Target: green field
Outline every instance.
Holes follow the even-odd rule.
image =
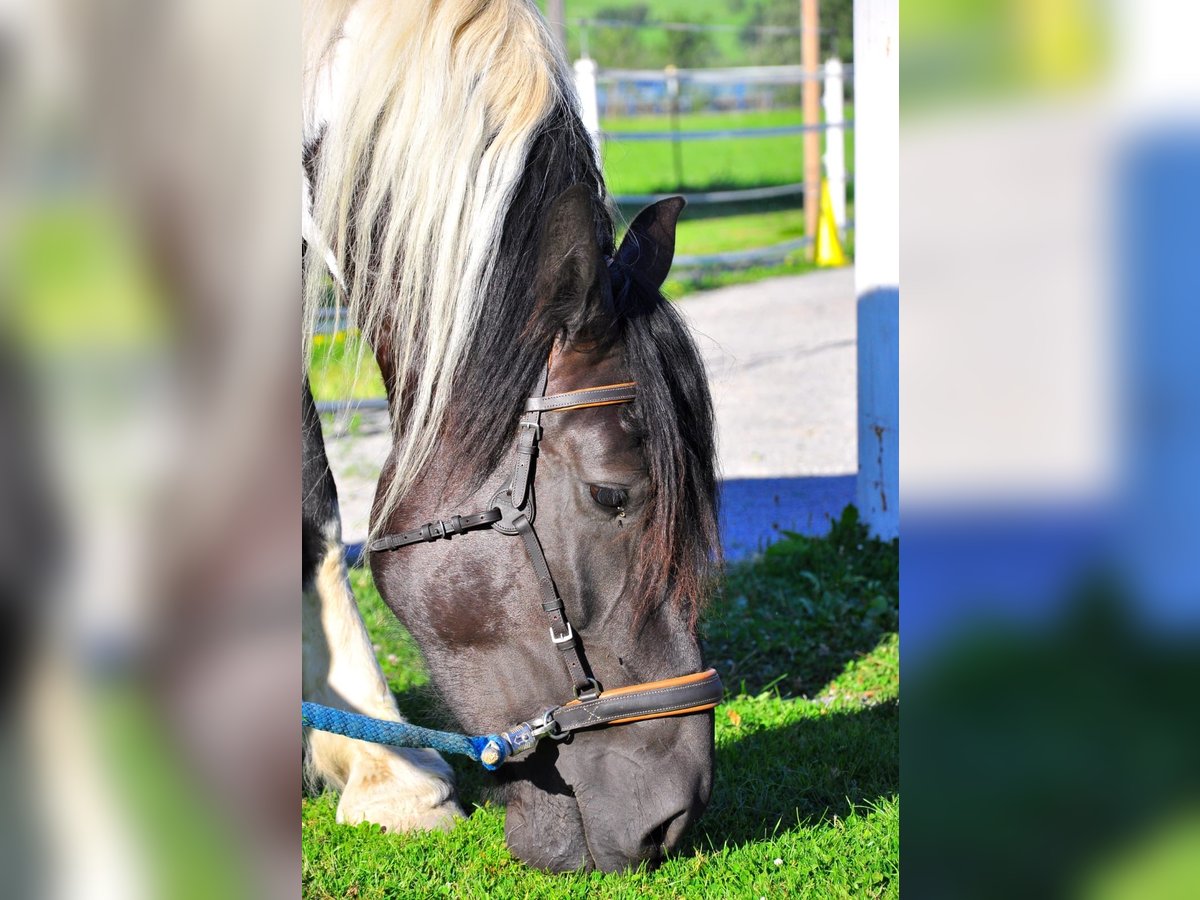
[[[318,402],[352,399],[381,398],[385,396],[382,377],[372,355],[361,351],[361,341],[344,331],[333,335],[314,334],[308,375],[313,395]]]
[[[669,141],[620,141],[621,132],[670,130],[669,116],[605,118],[601,127],[612,136],[604,142],[603,161],[610,192],[615,195],[696,192],[792,184],[803,181],[803,136],[749,137],[679,142],[682,182],[676,176],[673,144]],[[676,252],[681,255],[698,255],[773,246],[804,235],[804,215],[800,196],[738,204],[691,205],[684,213],[678,228]],[[760,128],[799,125],[802,121],[800,110],[780,110],[680,115],[680,131]],[[746,278],[749,273],[732,274],[708,273],[668,284],[668,293],[672,296]],[[803,271],[800,261],[759,272],[759,277]],[[846,132],[846,160],[853,162],[854,131]],[[849,214],[852,218],[853,183],[847,193]],[[636,213],[636,206],[621,209],[627,219]],[[846,117],[852,119],[853,108],[847,108]]]
[[[616,136],[605,141],[603,151],[605,175],[613,195],[719,190],[790,184],[803,182],[803,135],[777,137],[742,137],[680,142],[682,185],[676,180],[672,141],[622,141]],[[803,120],[799,110],[782,109],[768,111],[690,114],[680,115],[680,131],[760,128],[801,125]],[[607,118],[601,122],[602,129],[611,134],[633,131],[668,131],[671,127],[669,116]],[[846,155],[851,169],[854,151],[854,133],[851,129],[846,136]],[[846,119],[852,119],[853,108],[846,108]]]
[[[531,898],[687,897],[898,897],[899,813],[898,744],[898,546],[870,540],[851,510],[825,539],[790,537],[773,546],[760,560],[731,567],[721,594],[702,625],[707,660],[723,673],[728,700],[716,713],[717,777],[710,808],[678,854],[656,871],[619,874],[546,875],[511,858],[503,842],[503,809],[486,799],[484,778],[474,764],[453,758],[468,819],[449,834],[391,834],[369,825],[348,827],[335,824],[336,797],[328,794],[303,799],[303,893],[307,898],[396,898],[414,896]],[[357,569],[353,578],[370,634],[403,710],[416,721],[438,720],[416,649],[376,595],[367,573]]]

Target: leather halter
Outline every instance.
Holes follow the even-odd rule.
[[[559,650],[574,689],[575,699],[555,708],[543,710],[539,715],[499,735],[502,741],[490,743],[483,753],[484,766],[494,769],[508,759],[532,749],[542,735],[562,739],[574,731],[594,726],[623,724],[646,719],[681,715],[713,709],[722,699],[723,687],[715,670],[603,691],[588,667],[579,639],[567,618],[565,606],[555,584],[534,527],[534,463],[542,433],[541,414],[628,403],[636,399],[636,383],[624,382],[546,396],[549,365],[541,370],[534,395],[528,399],[518,425],[513,474],[508,485],[492,497],[490,509],[468,515],[455,515],[446,520],[431,522],[407,532],[383,535],[367,544],[371,552],[391,551],[417,543],[429,542],[489,526],[503,534],[520,536],[536,577],[552,643]]]

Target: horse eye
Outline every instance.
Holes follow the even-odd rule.
[[[607,508],[618,509],[623,508],[628,499],[628,491],[624,489],[601,485],[591,484],[590,489],[591,496],[596,503]]]

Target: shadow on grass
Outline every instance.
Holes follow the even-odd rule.
[[[762,728],[717,749],[715,790],[709,808],[682,852],[741,846],[770,838],[774,833],[849,815],[853,807],[870,805],[899,793],[899,706],[896,700],[858,710],[835,712],[776,728]]]
[[[720,672],[729,692],[755,695],[772,685],[784,697],[815,696],[851,663],[870,653],[886,635],[898,631],[898,543],[870,539],[853,506],[846,506],[823,537],[789,534],[767,548],[760,558],[730,565],[723,590],[707,614],[702,639],[705,659]],[[837,485],[829,497],[812,504],[826,514],[835,506]],[[803,528],[803,511],[794,513]],[[801,484],[796,493],[803,493],[809,486]],[[736,491],[731,502],[738,503]]]

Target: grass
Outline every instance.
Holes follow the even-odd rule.
[[[804,214],[801,208],[789,208],[758,213],[746,213],[715,218],[687,218],[686,210],[677,228],[677,252],[681,255],[700,255],[765,247],[802,237],[804,233]]]
[[[618,138],[605,140],[603,153],[605,173],[611,192],[616,195],[746,188],[803,182],[804,135],[778,137],[745,137],[681,142],[683,186],[675,178],[672,141],[622,141]],[[802,114],[798,108],[761,111],[681,114],[680,131],[756,128],[802,125]],[[670,118],[664,116],[608,117],[601,122],[602,130],[618,134],[623,131],[665,131],[670,129]],[[854,160],[854,130],[846,132],[846,160]],[[848,120],[853,118],[853,106],[848,105],[845,113]]]
[[[786,537],[757,560],[732,567],[702,630],[707,658],[723,672],[728,698],[716,715],[717,779],[710,808],[679,853],[657,870],[617,874],[548,875],[525,867],[509,855],[503,841],[503,809],[484,800],[482,776],[469,764],[454,758],[462,800],[472,814],[450,834],[385,834],[373,826],[348,827],[335,825],[336,798],[327,794],[303,800],[303,893],[308,898],[471,897],[603,898],[632,897],[897,897],[899,892],[898,705],[898,546],[868,539],[851,508],[826,538]],[[434,714],[419,659],[411,641],[379,600],[365,571],[352,576],[377,653],[407,715],[418,720]]]
[[[314,334],[308,374],[314,398],[319,402],[352,399],[383,398],[385,393],[382,377],[372,355],[368,352],[360,354],[361,344],[357,337],[342,330],[332,335]]]
[[[716,268],[695,270],[673,274],[664,285],[663,289],[668,297],[679,297],[687,294],[734,285],[753,283],[767,278],[808,273],[815,270],[814,264],[804,259],[804,253],[798,252],[787,261],[776,265],[752,266],[741,268]]]

